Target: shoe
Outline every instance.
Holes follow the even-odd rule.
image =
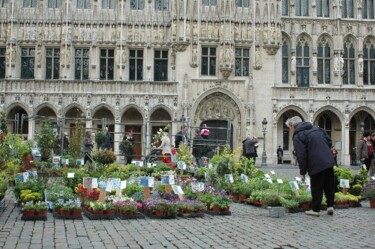
[[[308,210],[310,211],[305,211],[305,214],[308,215],[319,217],[320,216],[320,212],[316,212],[312,210]]]
[[[329,215],[333,215],[334,213],[334,208],[332,207],[328,207],[327,210],[327,214]]]

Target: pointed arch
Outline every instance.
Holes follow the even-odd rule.
[[[333,55],[332,51],[333,43],[331,37],[327,34],[323,34],[318,38],[317,43],[317,68],[318,84],[330,84],[331,82],[332,75],[331,74],[331,63]]]
[[[363,84],[366,85],[375,85],[375,38],[373,35],[369,35],[364,39],[363,46],[363,65],[360,64],[360,61],[358,61],[358,67],[359,73],[363,73]]]
[[[296,43],[296,83],[298,87],[309,87],[310,83],[310,58],[311,54],[312,40],[310,36],[304,32],[305,33],[301,33],[297,38]]]
[[[344,52],[342,56],[344,62],[342,70],[343,76],[343,84],[349,84],[354,85],[356,82],[356,72],[355,68],[356,56],[356,52],[357,44],[356,40],[354,36],[350,34],[351,35],[347,35],[344,39],[344,43],[343,48],[344,46]]]

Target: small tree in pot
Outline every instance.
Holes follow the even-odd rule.
[[[119,147],[121,155],[122,155],[125,157],[125,161],[126,163],[131,156],[132,158],[133,150],[133,145],[131,141],[127,140],[123,140],[120,144]]]
[[[54,147],[55,141],[55,136],[52,125],[50,120],[47,120],[47,121],[43,123],[41,131],[36,136],[36,141],[41,153],[41,159],[45,161],[51,156],[51,152]]]

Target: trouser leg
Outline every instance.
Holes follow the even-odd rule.
[[[323,193],[323,174],[324,176],[323,171],[310,177],[311,187],[312,200],[311,204],[312,210],[316,212],[320,212],[322,199]]]
[[[335,180],[333,167],[323,171],[324,175],[323,174],[324,180],[323,178],[324,186],[324,191],[327,201],[327,207],[333,207],[334,205],[334,198]]]

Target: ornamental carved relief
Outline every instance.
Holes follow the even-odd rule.
[[[218,120],[216,119],[226,120],[228,119],[232,121],[236,119],[240,120],[240,109],[232,99],[228,96],[222,93],[216,93],[208,96],[203,100],[202,100],[197,109],[198,117],[202,120]]]

